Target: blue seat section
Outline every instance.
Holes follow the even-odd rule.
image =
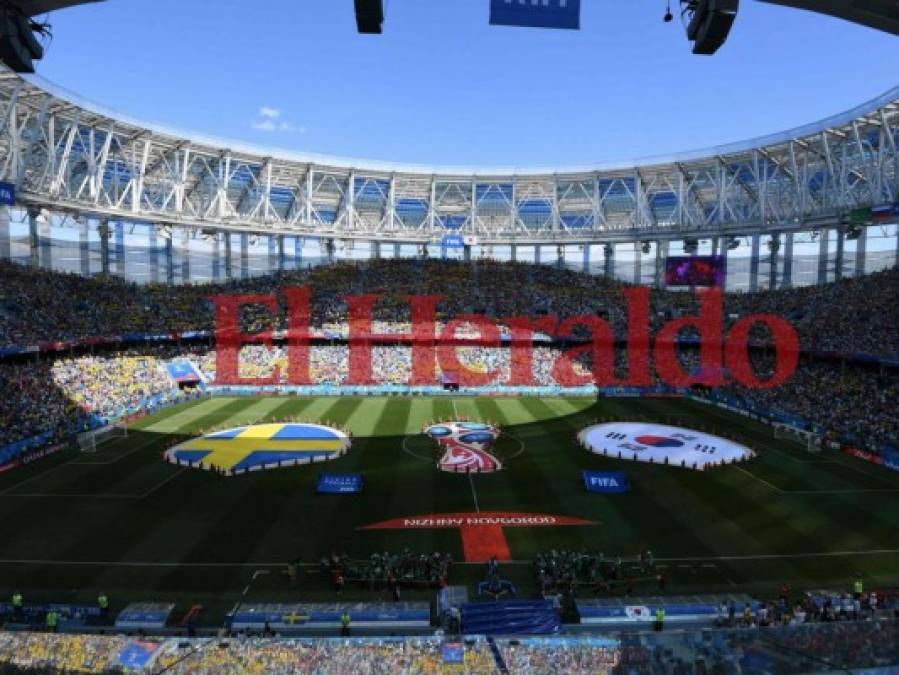
[[[328,459],[334,455],[334,452],[316,452],[300,451],[296,452],[274,451],[259,450],[252,452],[239,462],[232,467],[232,472],[247,470],[253,467],[282,462],[289,462],[295,460],[305,459],[311,462]]]
[[[340,437],[331,430],[307,425],[287,424],[270,438],[274,440],[281,440],[304,439],[314,440],[321,439],[333,440]]]
[[[603,598],[581,599],[576,602],[582,624],[601,624],[609,626],[618,626],[638,624],[648,625],[654,622],[657,608],[665,609],[665,620],[685,624],[712,624],[723,612],[722,607],[733,602],[740,612],[747,602],[756,609],[758,604],[747,595],[721,595],[649,597],[624,599],[618,598]]]
[[[545,635],[559,632],[561,625],[560,618],[551,601],[520,601],[467,603],[462,606],[462,624],[464,633],[469,634],[494,635]]]
[[[173,603],[130,603],[116,618],[115,627],[121,629],[135,629],[139,628],[147,630],[160,629],[165,627],[175,606]]]
[[[192,464],[202,460],[212,451],[204,450],[175,450],[174,455],[177,461],[186,461]]]

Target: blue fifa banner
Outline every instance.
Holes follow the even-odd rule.
[[[319,476],[317,487],[317,492],[325,494],[346,494],[361,493],[363,486],[363,478],[362,474],[332,474],[324,473]]]
[[[10,183],[0,182],[0,205],[9,206],[15,206],[15,185]]]
[[[490,25],[496,25],[579,30],[580,26],[580,0],[491,0]]]
[[[441,241],[441,247],[445,249],[454,248],[454,249],[463,248],[465,244],[463,235],[445,235]]]
[[[583,477],[585,487],[588,492],[605,493],[621,493],[629,491],[630,488],[628,479],[626,474],[622,472],[597,472],[584,470]]]
[[[152,642],[133,641],[128,643],[119,656],[119,664],[127,669],[142,669],[146,667],[161,644]]]
[[[197,383],[202,380],[192,363],[184,361],[169,363],[166,367],[170,378],[177,383]]]
[[[443,663],[448,664],[464,664],[464,645],[461,643],[445,643],[442,647],[442,651]]]

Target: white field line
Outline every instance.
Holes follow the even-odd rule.
[[[243,568],[247,567],[266,568],[285,567],[287,562],[182,562],[154,561],[85,561],[34,559],[0,559],[0,565],[30,565],[139,568]],[[809,553],[783,554],[733,555],[693,557],[656,558],[656,562],[663,563],[681,562],[734,561],[751,561],[804,559],[875,556],[880,555],[899,555],[899,549],[872,549],[853,551],[830,551]],[[511,560],[501,563],[515,565],[533,565],[533,560]],[[453,565],[472,565],[483,566],[483,562],[454,562]],[[300,563],[300,566],[309,568],[318,567],[320,563]]]

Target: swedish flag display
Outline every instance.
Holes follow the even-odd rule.
[[[350,448],[350,440],[346,433],[329,427],[312,424],[288,423],[275,423],[240,427],[211,433],[175,446],[165,453],[166,461],[234,474],[249,471],[323,461],[339,457]]]

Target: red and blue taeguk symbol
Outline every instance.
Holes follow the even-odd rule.
[[[685,444],[683,441],[673,438],[663,436],[651,435],[644,435],[635,437],[635,440],[638,444],[661,448],[672,448],[681,447]]]

